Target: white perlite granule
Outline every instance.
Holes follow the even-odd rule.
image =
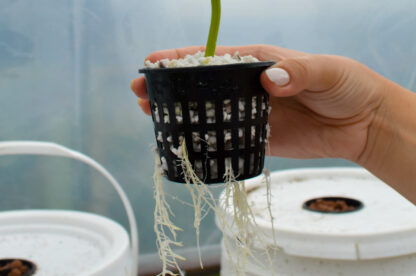
[[[169,60],[170,59],[163,59],[153,63],[148,60],[145,61],[145,68],[171,68],[188,67],[192,67],[208,65],[222,65],[229,64],[246,63],[250,63],[259,62],[259,60],[251,55],[245,56],[240,56],[238,51],[233,54],[235,55],[226,54],[223,56],[206,57],[204,52],[200,51],[193,55],[186,55],[185,58]]]

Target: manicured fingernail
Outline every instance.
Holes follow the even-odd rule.
[[[142,99],[139,98],[137,102],[140,107],[141,105]]]
[[[274,83],[279,86],[283,86],[289,83],[290,79],[288,72],[281,68],[272,68],[267,70],[266,69],[266,74],[270,80]]]

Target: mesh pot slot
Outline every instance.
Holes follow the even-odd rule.
[[[267,120],[269,108],[269,100],[268,95],[259,82],[259,78],[262,71],[273,64],[273,62],[260,62],[258,63],[225,65],[219,66],[207,66],[188,68],[173,68],[143,69],[139,71],[145,74],[158,149],[161,159],[162,167],[168,179],[177,182],[184,182],[183,174],[180,162],[182,155],[181,142],[185,139],[189,159],[197,175],[207,184],[223,182],[223,177],[227,165],[231,165],[237,180],[242,180],[256,176],[262,172],[264,161],[267,132]]]
[[[206,123],[211,124],[215,123],[216,122],[215,113],[215,102],[211,101],[207,101],[205,105],[206,113]]]

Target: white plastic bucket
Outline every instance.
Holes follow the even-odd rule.
[[[416,275],[416,207],[387,185],[362,168],[318,168],[281,171],[271,174],[272,188],[272,210],[274,221],[274,233],[267,207],[266,188],[262,186],[260,177],[245,181],[249,201],[256,218],[257,225],[253,227],[253,241],[251,245],[252,254],[248,259],[244,270],[246,276],[274,275],[278,276],[289,275],[303,276],[310,275],[387,275],[403,276]],[[338,197],[351,198],[362,202],[363,208],[347,213],[333,214],[313,212],[304,208],[304,203],[311,199],[324,197]],[[223,239],[221,275],[226,276],[241,275],[233,266],[231,260],[236,253],[236,249],[230,237],[230,233],[226,232]],[[224,241],[229,243],[228,254],[224,246]],[[266,247],[271,258],[271,263],[265,253]],[[232,220],[232,216],[229,210],[225,213]],[[224,200],[224,192],[220,198]]]
[[[94,160],[80,153],[56,144],[46,142],[15,141],[11,142],[0,142],[0,155],[37,155],[60,156],[74,159],[84,162],[99,171],[112,185],[120,197],[125,208],[130,225],[130,239],[124,227],[105,217],[85,212],[57,210],[29,210],[0,212],[0,259],[23,259],[34,263],[36,267],[35,276],[67,275],[86,276],[136,276],[138,268],[138,236],[136,222],[131,205],[125,193],[119,184],[109,172]]]

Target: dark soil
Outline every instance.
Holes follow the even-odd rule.
[[[322,212],[329,212],[333,213],[342,212],[347,212],[352,211],[356,209],[356,206],[349,205],[346,201],[347,200],[339,199],[317,199],[317,200],[311,203],[310,202],[309,208],[310,210]]]
[[[28,276],[33,274],[29,272],[29,268],[27,265],[23,264],[23,262],[19,260],[8,260],[0,262],[0,276]]]

